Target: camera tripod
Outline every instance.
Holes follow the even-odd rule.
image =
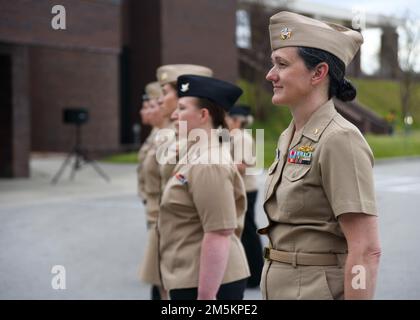
[[[110,181],[109,177],[105,173],[94,160],[89,157],[87,151],[81,147],[80,124],[76,124],[76,141],[75,145],[72,150],[67,156],[60,168],[51,181],[52,185],[57,183],[65,168],[69,163],[73,155],[75,158],[70,175],[70,179],[73,180],[76,172],[78,170],[85,164],[91,164],[95,171],[103,178],[108,182]]]

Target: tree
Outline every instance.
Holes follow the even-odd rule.
[[[409,131],[409,128],[412,123],[410,106],[412,101],[414,90],[414,86],[416,82],[416,73],[414,69],[417,62],[416,58],[418,57],[420,49],[420,23],[408,11],[403,20],[403,24],[400,26],[401,36],[399,60],[400,62],[401,70],[399,78],[400,88],[401,112],[405,127],[406,135]]]
[[[264,1],[257,1],[244,4],[241,6],[247,11],[250,18],[251,40],[251,46],[240,50],[240,58],[243,68],[240,75],[253,84],[253,95],[255,106],[256,118],[260,120],[266,120],[267,114],[266,106],[262,98],[264,92],[272,92],[271,84],[264,78],[270,67],[269,53],[271,52],[269,35],[268,30],[268,25],[269,17],[273,14],[273,10],[264,5]]]

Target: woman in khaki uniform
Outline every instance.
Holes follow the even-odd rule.
[[[144,187],[144,178],[142,172],[142,166],[146,155],[149,148],[150,148],[151,142],[153,138],[153,129],[152,131],[143,143],[140,148],[138,154],[137,178],[138,186],[138,195],[145,204]],[[147,93],[142,96],[143,101],[139,113],[143,127],[144,126],[150,125],[149,118],[149,98]]]
[[[272,102],[277,105],[287,105],[294,117],[288,128],[280,135],[275,161],[269,169],[264,198],[264,208],[270,224],[259,232],[268,236],[271,246],[264,251],[266,260],[263,271],[261,285],[264,299],[362,299],[373,298],[380,255],[372,166],[374,162],[372,151],[358,129],[335,111],[333,97],[348,102],[356,97],[356,89],[344,78],[345,68],[355,55],[363,41],[360,33],[339,25],[319,21],[289,12],[280,12],[270,18],[270,35],[273,67],[265,77],[274,84]]]
[[[183,159],[179,161],[174,170],[174,176],[170,178],[164,190],[158,224],[160,239],[161,272],[164,285],[169,292],[171,299],[242,299],[249,271],[245,254],[240,238],[243,227],[246,199],[244,185],[230,155],[229,144],[225,151],[214,129],[224,125],[224,110],[228,110],[242,93],[238,87],[223,81],[208,77],[185,75],[178,78],[178,107],[173,116],[178,127],[185,120],[187,124],[188,139],[195,140]]]
[[[230,131],[231,137],[232,147],[231,147],[233,159],[243,179],[247,196],[247,208],[245,216],[245,222],[244,229],[241,240],[245,250],[251,273],[251,276],[248,278],[247,287],[251,288],[258,287],[260,283],[262,270],[264,262],[262,256],[262,246],[260,237],[257,233],[257,226],[255,220],[255,204],[257,197],[258,190],[257,179],[255,175],[247,174],[246,167],[255,167],[254,148],[255,150],[253,136],[244,129],[251,125],[253,121],[249,107],[244,105],[237,105],[230,109],[226,120]]]
[[[159,68],[157,74],[160,81],[146,87],[146,91],[150,99],[149,103],[150,123],[153,127],[153,133],[152,140],[144,158],[143,171],[144,192],[146,200],[146,208],[148,227],[148,240],[140,274],[143,281],[152,284],[152,300],[166,299],[167,295],[162,286],[159,270],[159,263],[158,240],[157,221],[159,213],[159,207],[162,193],[162,189],[168,178],[162,179],[158,152],[160,148],[165,149],[164,144],[173,143],[174,134],[171,136],[175,129],[170,117],[176,107],[177,101],[176,90],[174,96],[172,88],[176,86],[176,80],[179,74],[187,72],[210,75],[212,74],[211,70],[204,67],[192,65],[168,65]],[[173,169],[174,165],[168,166]]]
[[[214,74],[212,70],[204,66],[188,64],[175,64],[171,65],[166,65],[162,66],[157,69],[157,78],[162,88],[163,94],[159,100],[164,116],[170,118],[177,107],[178,100],[177,89],[177,80],[179,76],[186,74],[205,76],[211,77]],[[159,168],[160,172],[162,191],[173,172],[175,165],[179,159],[179,155],[183,153],[188,145],[179,139],[176,139],[176,133],[173,121],[171,121],[167,128],[173,130],[173,136],[168,131],[167,140],[157,152],[157,156],[160,164]],[[165,159],[166,151],[169,151]],[[182,150],[179,150],[180,146]]]
[[[167,126],[169,121],[168,117],[164,117],[161,109],[158,103],[158,100],[162,94],[161,87],[157,81],[146,86],[146,91],[149,98],[149,123],[153,128],[150,145],[143,159],[142,170],[142,179],[144,184],[143,191],[145,199],[145,203],[147,223],[148,237],[145,254],[143,258],[140,273],[141,280],[152,285],[151,296],[152,300],[166,299],[167,296],[162,287],[159,272],[158,247],[158,238],[156,230],[157,219],[159,210],[160,192],[159,168],[155,158],[157,148],[161,142],[159,130]]]

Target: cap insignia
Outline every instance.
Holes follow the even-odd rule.
[[[181,84],[181,88],[180,91],[183,92],[187,92],[189,89],[189,83],[184,83],[186,84]]]
[[[282,29],[280,35],[281,40],[283,40],[290,39],[291,35],[291,30],[288,28],[286,27]]]

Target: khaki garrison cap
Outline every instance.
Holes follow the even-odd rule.
[[[147,84],[145,88],[146,95],[147,95],[149,99],[158,99],[162,94],[162,90],[160,85],[159,82],[152,82],[148,84]]]
[[[206,67],[197,65],[185,64],[174,64],[172,65],[166,65],[162,66],[157,69],[157,78],[161,86],[172,82],[176,82],[178,77],[186,74],[204,76],[210,77],[213,75],[213,71]]]
[[[319,21],[308,17],[285,11],[276,14],[271,17],[269,26],[271,47],[273,51],[279,48],[285,47],[296,46],[308,47],[320,49],[328,52],[336,56],[345,63],[346,67],[351,61],[363,42],[363,37],[359,32],[337,24]]]

